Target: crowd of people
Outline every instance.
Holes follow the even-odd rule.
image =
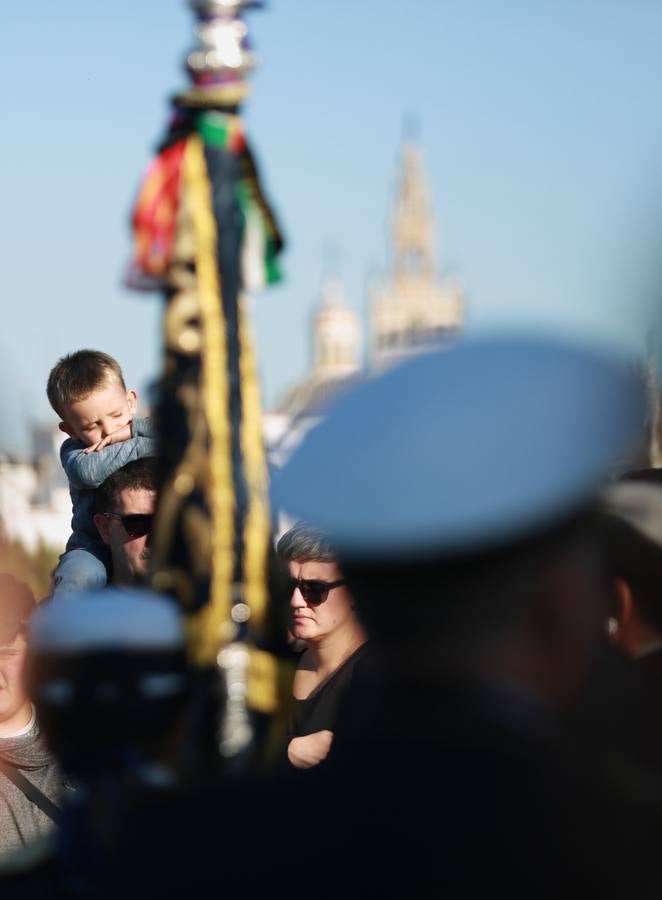
[[[425,353],[357,386],[338,399],[273,478],[273,504],[296,524],[273,535],[276,554],[288,573],[289,643],[298,660],[291,688],[291,714],[281,763],[268,772],[245,772],[217,783],[182,785],[177,780],[177,733],[187,714],[187,672],[182,626],[167,598],[130,588],[146,584],[157,491],[156,444],[150,420],[135,418],[137,399],[112,357],[85,349],[62,359],[51,372],[47,394],[67,434],[60,456],[72,490],[73,532],[54,574],[52,594],[42,602],[29,628],[35,600],[8,575],[0,579],[0,800],[0,849],[15,850],[48,833],[57,821],[66,840],[36,861],[13,863],[0,880],[6,896],[110,896],[172,897],[213,888],[281,897],[304,888],[316,897],[425,896],[589,897],[654,900],[662,891],[656,852],[662,827],[662,482],[659,469],[633,466],[646,440],[647,392],[630,367],[604,352],[562,341],[521,335],[461,341],[450,350]],[[124,728],[123,754],[141,756],[140,786],[120,791],[118,761],[104,750]],[[32,704],[23,673],[28,641],[34,640],[41,694]],[[99,637],[113,632],[114,650],[98,657]],[[84,815],[78,799],[96,791]],[[104,715],[94,705],[105,690]],[[90,782],[92,768],[106,774]]]

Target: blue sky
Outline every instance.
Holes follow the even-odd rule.
[[[387,225],[404,115],[414,113],[436,209],[440,266],[455,272],[466,286],[470,330],[529,324],[637,348],[655,317],[662,152],[662,5],[651,0],[354,0],[274,0],[266,10],[248,16],[261,63],[245,113],[266,186],[280,216],[288,242],[283,285],[255,297],[253,308],[266,401],[271,404],[307,369],[309,317],[318,294],[326,247],[334,244],[350,301],[364,315],[368,277],[388,266]],[[61,354],[88,345],[116,355],[129,382],[143,391],[158,370],[160,299],[124,290],[120,280],[130,253],[128,217],[140,178],[166,122],[168,97],[186,83],[181,61],[192,43],[192,17],[182,0],[116,0],[111,4],[74,0],[8,4],[0,36],[5,128],[0,171],[3,290],[0,366],[3,382],[1,449],[25,449],[29,423],[52,418],[43,390],[49,369]]]

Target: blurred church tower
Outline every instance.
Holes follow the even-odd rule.
[[[322,279],[321,296],[312,316],[312,367],[308,375],[287,393],[275,413],[291,420],[306,416],[314,416],[340,391],[355,381],[362,368],[362,334],[359,316],[347,301],[342,282],[337,276],[328,274]]]
[[[321,301],[314,314],[313,323],[313,377],[320,381],[340,379],[353,375],[361,368],[361,330],[358,315],[347,303],[342,284],[338,278],[327,276],[322,283]]]
[[[453,278],[439,276],[435,251],[436,239],[431,193],[424,175],[420,149],[410,140],[403,143],[399,173],[390,223],[390,271],[387,279],[369,290],[369,302],[367,346],[368,370],[379,370],[411,355],[450,344],[463,324],[464,298],[460,284]],[[322,281],[320,300],[313,313],[311,324],[312,366],[307,375],[289,390],[271,414],[274,438],[270,443],[272,458],[285,458],[294,445],[334,398],[368,374],[363,361],[363,337],[360,317],[347,298],[341,281],[335,273],[335,265],[332,260]]]
[[[375,288],[370,299],[370,367],[378,370],[412,354],[447,343],[462,325],[463,297],[459,284],[447,279],[442,281],[438,278],[435,254],[435,231],[430,192],[424,176],[420,150],[408,140],[403,147],[399,176],[391,223],[392,272],[387,284]]]

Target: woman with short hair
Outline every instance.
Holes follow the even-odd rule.
[[[292,637],[306,643],[293,680],[294,703],[291,736],[288,746],[288,759],[296,768],[310,768],[325,759],[331,747],[341,705],[354,677],[357,664],[364,658],[367,649],[365,632],[355,613],[354,602],[330,545],[323,534],[305,522],[299,522],[281,537],[277,546],[278,555],[288,563],[291,581],[290,611]]]

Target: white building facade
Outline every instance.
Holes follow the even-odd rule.
[[[28,552],[34,553],[41,544],[62,553],[71,531],[71,502],[67,482],[59,462],[59,447],[66,436],[56,429],[35,428],[33,434],[33,455],[28,458],[21,458],[0,452],[0,527],[5,538],[22,544]]]

